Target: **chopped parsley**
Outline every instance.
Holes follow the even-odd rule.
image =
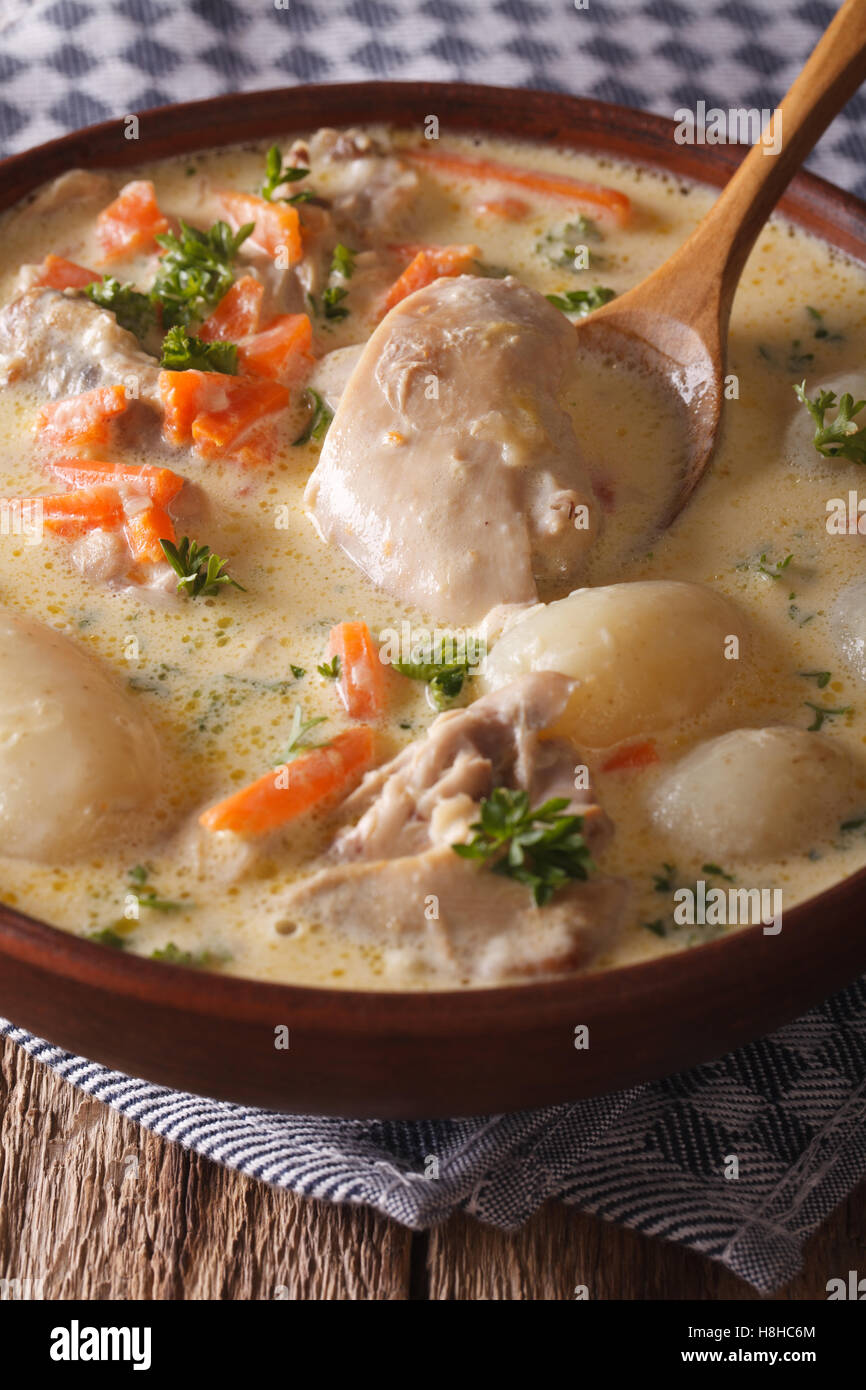
[[[305,720],[300,704],[295,706],[286,752],[280,761],[284,764],[293,760],[303,753],[314,748],[327,747],[329,741],[321,742],[314,742],[307,737],[312,729],[328,721],[326,716],[313,717]]]
[[[330,663],[324,662],[317,666],[318,673],[324,678],[330,680],[335,680],[339,679],[341,666],[340,665],[340,658],[337,653]]]
[[[570,804],[567,798],[553,798],[531,810],[527,791],[498,787],[480,804],[480,819],[469,827],[476,832],[471,842],[452,844],[452,850],[461,857],[480,861],[494,872],[509,877],[529,887],[537,907],[546,905],[557,890],[571,880],[585,880],[595,866],[582,833],[583,816],[563,813]]]
[[[801,671],[796,674],[805,679],[814,679],[819,689],[824,689],[830,682],[832,673],[828,671]]]
[[[118,950],[122,950],[126,948],[127,943],[124,937],[112,927],[107,927],[88,934],[87,939],[96,944]]]
[[[241,591],[247,592],[234,578],[224,572],[224,566],[228,563],[213,553],[207,545],[201,546],[186,536],[177,545],[165,539],[159,541],[168,562],[179,577],[177,587],[191,598],[216,596],[224,585],[230,585]]]
[[[180,911],[195,906],[190,902],[175,901],[163,898],[152,888],[143,891],[150,875],[149,869],[143,865],[137,865],[128,871],[128,876],[130,883],[128,891],[131,896],[135,898],[139,905],[155,911],[168,912]]]
[[[334,417],[332,412],[321,395],[311,387],[307,387],[305,393],[311,404],[310,417],[304,430],[293,442],[293,446],[299,446],[312,441],[321,442],[324,438]]]
[[[831,708],[820,706],[812,702],[806,701],[805,705],[815,712],[813,721],[808,727],[807,731],[819,731],[825,722],[839,716],[851,712],[852,706],[845,707]]]
[[[142,341],[156,324],[156,312],[154,304],[150,296],[138,290],[130,283],[122,283],[112,276],[107,276],[101,281],[97,281],[87,286],[85,292],[94,304],[113,313],[119,325]]]
[[[345,287],[329,286],[322,292],[322,311],[325,319],[341,321],[349,315],[349,309],[341,302],[348,296],[348,291]]]
[[[237,346],[230,342],[219,340],[209,342],[188,334],[182,325],[177,324],[167,332],[163,341],[160,366],[169,370],[180,371],[194,369],[233,375],[237,374]]]
[[[290,669],[293,676],[296,680],[304,677],[306,673],[305,668],[292,664],[290,664]]]
[[[554,307],[569,315],[574,314],[580,317],[584,317],[610,301],[615,297],[616,291],[610,288],[597,285],[588,290],[576,290],[566,291],[563,295],[549,294],[545,297]]]
[[[756,568],[758,572],[774,580],[778,580],[793,561],[793,554],[789,553],[782,560],[775,562],[770,561],[766,553],[762,551]]]
[[[164,250],[158,273],[151,290],[151,296],[162,304],[163,323],[168,327],[179,324],[187,327],[195,321],[205,318],[231,287],[234,280],[233,263],[240,247],[254,229],[254,223],[247,223],[234,233],[225,221],[217,221],[207,232],[193,227],[181,220],[179,234],[169,232],[157,236],[156,240]]]
[[[279,146],[275,144],[269,148],[266,157],[266,169],[265,178],[260,191],[263,198],[268,201],[274,201],[273,195],[276,189],[284,184],[297,182],[306,177],[310,172],[308,168],[284,164]],[[276,200],[278,201],[295,202],[297,197]],[[312,195],[305,191],[306,198]]]
[[[158,948],[152,952],[150,958],[157,961],[187,968],[200,969],[210,969],[227,963],[231,958],[228,954],[209,951],[193,952],[183,950],[177,947],[174,942],[168,942],[165,947]]]
[[[601,235],[597,224],[581,214],[573,221],[567,224],[558,232],[548,232],[543,241],[536,243],[536,252],[544,257],[552,266],[577,271],[581,269],[576,263],[578,252],[588,241],[601,241]],[[597,259],[594,252],[588,261]]]
[[[346,246],[342,243],[338,243],[334,248],[331,265],[331,273],[340,275],[347,280],[352,277],[355,267],[355,258],[358,253],[353,249]]]
[[[866,400],[855,401],[850,393],[844,393],[837,404],[836,392],[829,390],[819,390],[813,399],[807,398],[804,381],[799,385],[794,385],[793,389],[798,399],[806,407],[816,426],[813,443],[818,453],[827,458],[842,458],[861,465],[866,463],[866,430],[856,424],[854,419],[866,404]],[[826,412],[837,407],[836,418],[829,424],[825,423]]]
[[[702,872],[722,879],[732,883],[736,881],[735,876],[725,871],[718,865],[714,863],[705,863],[701,866]]]
[[[427,683],[432,703],[440,710],[461,693],[465,681],[470,678],[469,662],[464,661],[451,663],[393,663],[393,668],[400,674],[410,679]]]

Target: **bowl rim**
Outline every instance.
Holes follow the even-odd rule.
[[[539,1020],[579,1018],[581,1000],[592,997],[595,1009],[638,998],[651,999],[663,981],[698,990],[724,959],[748,970],[765,938],[761,925],[741,928],[732,935],[642,961],[555,978],[455,989],[361,990],[322,985],[283,984],[244,976],[195,971],[106,948],[0,903],[0,955],[108,993],[231,1022],[267,1022],[287,1011],[308,1028],[363,1034],[373,1027],[385,1040],[489,1033],[506,1020],[509,1029]],[[545,148],[582,149],[687,180],[721,188],[747,151],[740,146],[676,146],[671,138],[675,121],[655,113],[558,92],[459,83],[375,81],[311,84],[227,94],[135,112],[141,123],[154,122],[157,134],[137,143],[133,159],[117,137],[126,115],[78,130],[6,157],[0,164],[0,195],[3,214],[58,174],[72,167],[112,168],[262,141],[265,135],[244,136],[246,125],[260,119],[262,102],[273,102],[272,135],[302,133],[312,125],[291,114],[321,107],[327,117],[349,108],[362,123],[366,107],[386,98],[408,111],[457,98],[459,114],[447,133],[508,135]],[[866,264],[866,202],[806,170],[796,176],[776,211],[853,259]],[[819,909],[830,914],[841,899],[866,893],[866,866],[785,912],[784,931],[795,931]],[[549,134],[521,134],[520,111],[542,111],[547,104],[555,109]],[[232,138],[207,142],[190,136],[216,111]],[[815,229],[830,208],[839,215],[836,242]],[[582,138],[559,135],[562,112],[570,113]],[[500,125],[486,130],[473,117],[495,112]],[[676,150],[682,152],[679,172],[664,161]],[[111,139],[123,155],[112,159]],[[383,119],[370,113],[371,124]]]

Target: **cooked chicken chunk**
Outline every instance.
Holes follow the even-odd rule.
[[[154,358],[142,351],[135,336],[119,326],[114,315],[81,296],[46,288],[30,289],[12,301],[0,313],[0,386],[18,380],[34,382],[41,394],[54,398],[79,394],[102,385],[121,383],[149,404],[158,404],[158,365]]]
[[[116,190],[115,182],[106,175],[79,168],[70,170],[59,176],[43,187],[22,211],[22,215],[52,213],[74,203],[89,201],[106,204],[113,198]]]
[[[467,277],[440,280],[406,298],[389,313],[369,341],[347,385],[305,497],[323,539],[338,546],[380,587],[402,600],[450,621],[473,622],[497,604],[529,602],[569,590],[577,578],[597,525],[597,510],[570,419],[557,396],[574,348],[574,332],[567,319],[535,291],[515,281]]]
[[[392,153],[370,134],[356,129],[341,131],[323,127],[308,140],[294,145],[288,157],[292,163],[302,163],[311,170],[310,183],[323,193],[331,208],[336,229],[340,236],[350,234],[354,246],[369,245],[383,236],[393,234],[401,214],[418,190],[419,180],[416,171],[398,155]]]
[[[327,856],[331,863],[289,890],[282,905],[282,931],[317,922],[335,925],[384,949],[387,958],[404,966],[409,959],[446,977],[492,981],[526,974],[572,970],[589,964],[615,936],[625,910],[627,889],[620,881],[598,877],[567,883],[544,908],[536,907],[526,886],[453,854],[452,845],[470,840],[480,801],[500,786],[526,790],[533,807],[553,795],[568,797],[571,812],[583,816],[583,834],[593,850],[610,834],[610,824],[589,790],[575,790],[576,749],[566,741],[542,739],[543,731],[562,714],[574,683],[552,672],[527,677],[465,709],[446,712],[433,723],[427,735],[367,777],[345,804],[346,813],[361,818],[338,834]]]

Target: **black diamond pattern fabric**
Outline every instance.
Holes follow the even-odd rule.
[[[367,1122],[276,1114],[178,1093],[109,1071],[0,1021],[0,1030],[74,1084],[160,1135],[264,1181],[333,1202],[368,1204],[412,1228],[430,1227],[458,1208],[505,1229],[517,1226],[550,1197],[708,1254],[767,1292],[795,1274],[806,1237],[866,1173],[866,983],[859,982],[770,1037],[690,1072],[595,1100],[530,1112],[442,1122]],[[820,0],[591,0],[583,9],[573,0],[238,0],[88,0],[6,0],[0,9],[0,153],[19,151],[78,126],[164,102],[297,82],[370,78],[458,79],[568,91],[638,105],[666,115],[703,98],[709,106],[774,106],[837,8]],[[866,98],[857,95],[830,129],[810,162],[824,176],[866,197]]]

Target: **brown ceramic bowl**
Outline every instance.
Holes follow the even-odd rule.
[[[765,936],[759,926],[665,959],[602,973],[481,991],[398,994],[282,986],[184,970],[107,950],[5,908],[0,909],[0,1012],[39,1035],[89,1058],[160,1083],[208,1095],[294,1111],[367,1116],[438,1116],[514,1109],[591,1096],[711,1059],[782,1024],[866,970],[866,873],[865,869],[787,914],[780,936]],[[629,109],[548,93],[414,82],[331,85],[235,95],[154,110],[141,116],[139,141],[125,141],[119,119],[60,139],[0,163],[0,208],[9,207],[37,185],[74,166],[116,167],[202,148],[353,122],[384,120],[421,129],[426,115],[438,114],[445,139],[451,129],[503,134],[600,152],[722,186],[743,154],[733,147],[675,145],[672,122]],[[780,207],[792,220],[866,263],[866,204],[809,174],[797,177]],[[574,1048],[576,1026],[589,1026],[589,1049]],[[275,1028],[290,1028],[290,1049],[275,1049]]]

